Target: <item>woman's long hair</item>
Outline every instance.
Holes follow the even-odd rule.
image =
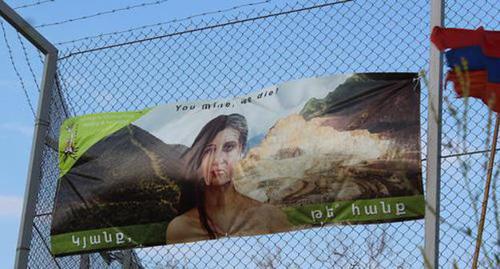
[[[203,227],[209,233],[209,238],[214,239],[216,238],[215,233],[210,225],[205,207],[205,184],[203,178],[199,178],[198,169],[202,162],[204,149],[216,136],[219,132],[227,128],[231,128],[239,132],[239,143],[243,152],[245,151],[248,134],[248,128],[246,118],[239,114],[231,114],[229,115],[220,115],[208,122],[201,130],[195,139],[190,149],[183,156],[187,161],[186,178],[196,180],[195,188],[196,204],[200,221]]]

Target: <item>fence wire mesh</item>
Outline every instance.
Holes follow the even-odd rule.
[[[67,117],[91,113],[138,110],[161,104],[199,99],[223,98],[241,95],[289,80],[331,74],[361,72],[416,72],[428,69],[430,5],[427,1],[411,0],[367,1],[307,1],[293,2],[276,0],[260,5],[197,17],[152,27],[106,35],[65,43],[59,62],[55,86],[52,90],[48,136],[57,141],[60,123]],[[423,268],[424,220],[381,224],[346,226],[328,226],[286,233],[144,248],[53,258],[49,253],[51,215],[59,170],[56,150],[47,145],[43,153],[41,185],[38,195],[29,259],[29,268],[308,268]],[[451,267],[455,263],[461,268],[470,266],[480,198],[485,170],[488,111],[472,99],[464,110],[463,100],[454,99],[451,89],[445,89],[443,108],[442,171],[440,249],[440,267]],[[446,2],[446,26],[471,28],[482,25],[490,29],[499,28],[498,9],[493,1],[484,1],[484,5],[466,1]],[[488,212],[484,247],[480,261],[483,267],[498,267],[499,249],[498,199],[494,198]],[[423,83],[421,97],[422,155],[425,181],[425,163],[427,116],[427,89]],[[496,173],[493,193],[498,196]]]
[[[443,132],[442,142],[441,181],[441,216],[445,221],[440,230],[440,265],[444,266],[456,263],[459,268],[466,268],[471,266],[474,247],[483,196],[484,184],[486,177],[486,166],[488,159],[495,118],[481,102],[471,99],[466,102],[462,99],[456,99],[451,85],[446,85],[444,91],[442,128]],[[483,26],[487,29],[496,30],[500,29],[499,15],[500,10],[497,1],[481,1],[477,2],[461,1],[445,1],[445,26],[450,27],[474,29]],[[495,164],[495,168],[483,237],[484,242],[479,261],[481,268],[498,268],[500,255],[500,237],[499,208],[498,169],[500,164],[497,156]]]

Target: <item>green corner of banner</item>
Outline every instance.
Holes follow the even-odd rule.
[[[423,218],[425,213],[425,202],[423,194],[422,195],[408,196],[348,201],[342,201],[327,203],[322,203],[310,205],[293,207],[287,207],[283,209],[289,220],[293,225],[321,225],[325,223],[358,223],[377,222],[402,220]]]
[[[152,109],[139,110],[141,111],[123,112],[112,112],[96,114],[92,114],[66,119],[61,126],[59,141],[59,159],[60,177],[67,173],[80,157],[93,145],[102,139],[123,128],[147,113]]]

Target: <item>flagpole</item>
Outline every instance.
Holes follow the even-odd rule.
[[[496,119],[493,137],[492,145],[487,170],[487,176],[482,204],[481,216],[480,219],[476,241],[475,252],[474,252],[472,268],[477,269],[480,249],[482,242],[482,237],[486,215],[489,193],[490,185],[495,157],[500,121],[500,114],[497,112]]]

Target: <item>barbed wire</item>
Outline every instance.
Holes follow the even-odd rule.
[[[89,36],[67,41],[58,42],[54,45],[62,45],[66,44],[73,43],[80,41],[92,39],[113,35],[131,32],[148,28],[156,27],[165,25],[173,23],[176,23],[193,19],[199,17],[210,15],[220,14],[236,10],[243,8],[265,4],[272,2],[274,0],[264,0],[266,1],[261,1],[245,4],[234,6],[229,8],[212,11],[205,12],[181,18],[178,18],[163,22],[153,24],[149,24],[141,26],[119,31],[104,33],[97,35]]]
[[[29,58],[26,47],[19,33],[19,32],[16,31],[16,34],[21,46],[24,56],[26,63],[31,74],[35,85],[36,85],[38,92],[40,92],[40,86],[36,78],[36,76],[31,64],[31,62],[29,59]]]
[[[4,40],[7,48],[10,61],[15,73],[19,80],[23,91],[30,109],[32,113],[34,118],[36,118],[36,114],[34,109],[30,98],[26,88],[25,83],[16,66],[15,63],[13,56],[12,49],[9,43],[3,21],[0,20],[0,24],[3,35]]]
[[[339,4],[342,4],[350,2],[354,2],[357,0],[340,0],[332,2],[327,2],[323,4],[314,5],[305,7],[299,9],[295,9],[277,12],[264,15],[243,19],[230,20],[226,22],[218,24],[210,25],[194,29],[160,35],[119,43],[114,44],[95,48],[72,52],[59,58],[59,60],[65,59],[77,55],[92,52],[134,44],[178,35],[195,32],[222,27],[229,25],[254,21],[266,18],[273,17],[295,13],[322,8]]]
[[[105,15],[111,14],[123,11],[128,11],[133,9],[138,8],[155,5],[158,5],[169,1],[171,0],[158,0],[151,2],[147,2],[135,5],[132,5],[124,7],[96,13],[79,17],[64,20],[55,22],[36,25],[35,28],[42,28],[52,26],[60,25],[77,21],[84,20],[100,16]]]
[[[23,5],[15,7],[13,8],[17,10],[20,9],[36,6],[44,4],[49,2],[53,2],[56,0],[41,0],[43,1],[39,1],[28,4]]]

